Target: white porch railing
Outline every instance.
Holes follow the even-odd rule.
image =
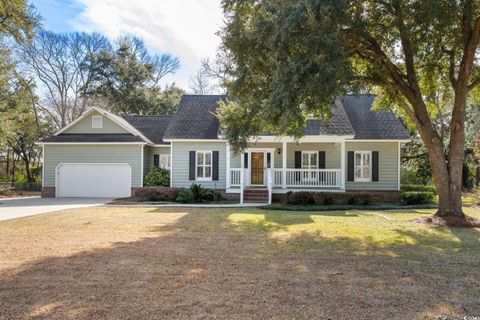
[[[230,171],[230,185],[233,186],[240,186],[241,182],[241,173],[242,169],[238,168],[231,168]]]
[[[341,169],[286,169],[286,187],[305,188],[341,188]],[[283,169],[273,169],[273,173],[271,179],[272,186],[276,188],[282,187],[283,183]],[[241,185],[241,173],[242,169],[238,168],[230,168],[230,178],[231,186],[237,187]]]
[[[330,188],[341,187],[341,169],[286,169],[286,183],[287,187],[326,187]]]

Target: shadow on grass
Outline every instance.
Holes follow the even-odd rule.
[[[261,210],[191,209],[188,214],[168,226],[146,227],[155,236],[132,242],[113,244],[110,248],[94,249],[65,257],[51,257],[25,264],[18,268],[0,271],[0,319],[60,319],[226,318],[327,319],[351,318],[362,319],[417,319],[442,313],[471,316],[480,314],[479,293],[480,276],[474,271],[479,265],[472,256],[478,257],[478,230],[453,230],[454,238],[411,230],[392,230],[414,239],[417,244],[397,243],[379,245],[346,236],[334,239],[303,232],[295,233],[285,243],[271,237],[270,233],[286,226],[314,223],[310,214],[273,213]],[[230,219],[232,214],[264,215],[265,219],[233,225]],[[332,213],[330,217],[347,217],[347,212]],[[161,214],[169,209],[151,210]],[[459,247],[457,241],[469,243]],[[443,272],[431,272],[436,268]]]

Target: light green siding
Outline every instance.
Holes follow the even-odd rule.
[[[141,174],[142,167],[141,158],[141,145],[45,145],[44,166],[44,186],[55,187],[55,170],[59,163],[128,163],[132,170],[132,187],[141,187]]]
[[[292,143],[287,143],[287,168],[295,168],[295,151],[325,151],[326,163],[326,169],[340,169],[340,144],[332,143],[304,143],[300,144]],[[258,143],[256,144],[249,144],[248,148],[275,148],[274,156],[274,164],[275,168],[282,168],[282,143]],[[231,156],[231,168],[239,168],[241,163],[240,156],[232,153]],[[280,148],[280,154],[277,152]]]
[[[172,174],[172,185],[176,187],[190,187],[192,183],[196,183],[208,188],[225,188],[226,180],[226,143],[221,141],[203,142],[182,142],[176,141],[172,143],[173,153],[172,165],[173,169]],[[189,181],[189,151],[219,151],[219,181]]]
[[[346,190],[398,190],[398,141],[394,142],[346,142],[346,154],[345,165],[347,166],[348,151],[379,151],[379,182],[358,182],[346,181]],[[347,170],[345,174],[347,180]]]
[[[129,133],[129,132],[107,117],[103,115],[96,111],[94,111],[62,133]],[[102,116],[103,128],[92,128],[92,116],[98,116]]]

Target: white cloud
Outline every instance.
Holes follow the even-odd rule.
[[[73,29],[88,31],[98,31],[104,33],[108,38],[113,39],[124,33],[129,33],[143,38],[148,47],[154,52],[168,52],[180,58],[182,68],[173,76],[169,77],[168,82],[174,82],[179,86],[188,90],[189,77],[195,73],[199,67],[201,58],[214,56],[220,40],[215,34],[221,27],[223,15],[220,5],[220,0],[76,0],[84,7],[84,11],[71,22]]]

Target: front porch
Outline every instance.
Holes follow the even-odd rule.
[[[254,188],[268,190],[268,202],[271,203],[271,193],[284,193],[291,191],[309,190],[314,191],[334,191],[341,192],[345,191],[345,140],[332,138],[328,141],[321,141],[297,143],[284,141],[280,142],[265,142],[261,141],[252,143],[240,154],[232,154],[227,144],[227,169],[226,182],[227,192],[234,193],[241,193],[240,198],[242,202],[244,190]]]

